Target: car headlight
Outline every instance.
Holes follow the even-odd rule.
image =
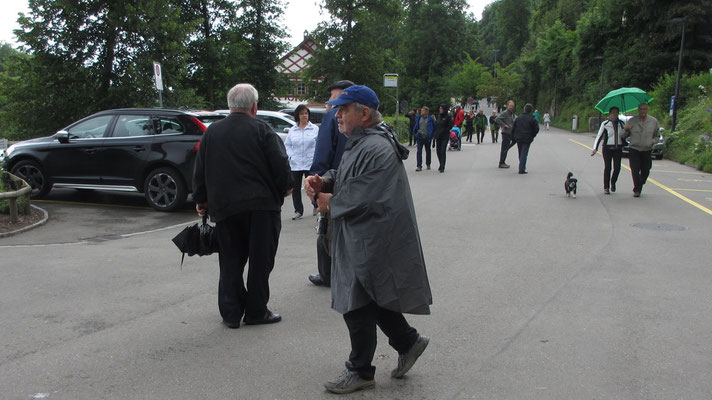
[[[4,163],[4,161],[10,157],[12,152],[14,151],[15,147],[13,144],[6,149],[0,152],[0,164]]]

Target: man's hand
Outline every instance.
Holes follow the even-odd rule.
[[[330,200],[333,195],[328,193],[321,193],[317,196],[316,200],[317,204],[317,211],[322,212],[329,212],[329,206]]]
[[[196,203],[196,210],[199,216],[205,216],[208,210],[208,206],[207,202],[202,202],[204,203]]]
[[[320,193],[323,187],[323,179],[317,174],[306,177],[304,183],[305,191],[309,198],[313,201],[315,196]]]
[[[284,197],[286,197],[292,194],[293,190],[293,188],[290,188],[284,195]]]
[[[591,156],[595,156],[597,154],[597,150],[595,148],[591,154]]]
[[[632,124],[629,120],[628,123],[627,121],[624,128],[626,131],[630,131],[632,128]]]

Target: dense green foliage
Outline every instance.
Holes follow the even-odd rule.
[[[511,97],[519,107],[530,102],[541,112],[551,111],[556,125],[569,127],[573,114],[579,115],[585,129],[587,118],[599,115],[592,107],[602,94],[619,87],[631,86],[654,92],[651,114],[667,123],[667,106],[673,90],[683,25],[685,32],[684,63],[680,105],[691,106],[697,85],[705,84],[712,59],[712,0],[669,1],[665,0],[496,0],[487,6],[479,20],[467,12],[466,0],[324,0],[321,7],[331,17],[309,34],[320,46],[302,78],[319,81],[315,100],[324,100],[326,85],[340,78],[371,86],[381,98],[383,114],[393,114],[396,106],[396,89],[383,87],[383,73],[399,73],[398,100],[406,100],[413,106],[460,102],[470,98],[496,97],[501,105]],[[277,107],[271,97],[281,89],[284,79],[274,68],[286,50],[281,19],[283,0],[141,0],[123,3],[112,0],[32,0],[29,15],[20,19],[22,28],[16,33],[24,45],[19,53],[6,46],[0,48],[0,128],[3,136],[14,138],[46,135],[81,117],[104,108],[157,105],[157,93],[152,86],[152,60],[163,64],[166,107],[225,108],[225,92],[237,81],[253,82],[260,92],[261,108]],[[687,24],[669,22],[675,17],[687,17]]]

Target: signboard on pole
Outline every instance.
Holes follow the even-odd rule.
[[[670,115],[671,116],[672,116],[675,108],[675,100],[676,102],[675,96],[671,96],[670,107],[669,111]]]
[[[387,73],[383,75],[384,79],[384,83],[383,86],[386,87],[398,87],[398,74],[392,73]]]
[[[163,91],[162,72],[160,63],[154,61],[153,63],[154,75],[155,85],[157,90],[162,91]]]

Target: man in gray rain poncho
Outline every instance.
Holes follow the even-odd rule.
[[[338,170],[330,170],[322,177],[314,175],[307,178],[305,188],[310,198],[316,196],[321,210],[329,207],[332,219],[331,246],[333,264],[331,280],[332,308],[342,314],[349,330],[352,349],[344,371],[338,378],[325,384],[326,389],[335,393],[346,393],[374,387],[375,367],[371,364],[376,350],[376,325],[389,337],[389,344],[399,353],[398,364],[391,374],[395,378],[402,378],[426,348],[429,339],[421,335],[407,323],[402,313],[429,314],[432,301],[409,184],[402,160],[407,158],[408,150],[400,144],[387,126],[381,123],[377,109],[379,101],[375,93],[367,87],[356,85],[346,89],[337,99],[327,102],[340,107],[338,113],[339,131],[348,137],[342,160]],[[328,205],[318,199],[319,192],[334,193]]]

